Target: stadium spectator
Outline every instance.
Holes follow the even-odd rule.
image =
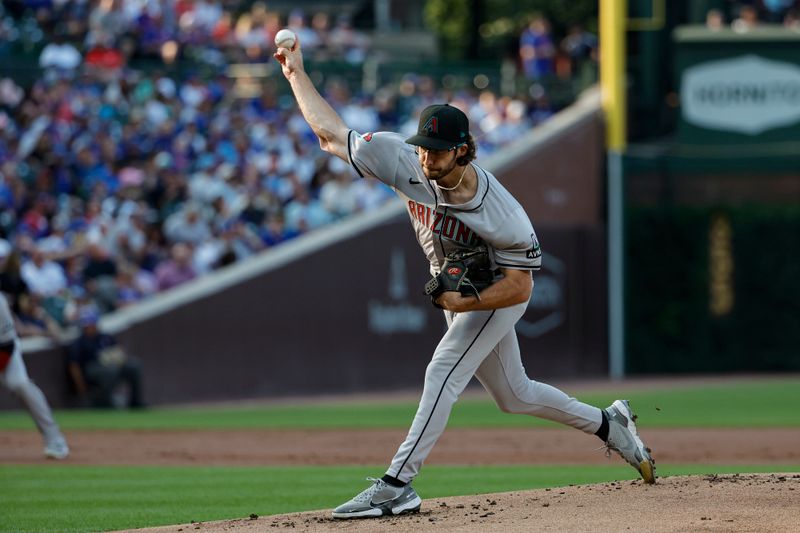
[[[164,223],[164,231],[167,238],[172,242],[187,243],[196,246],[210,239],[212,235],[211,229],[208,223],[203,217],[201,211],[201,207],[193,202],[189,202],[180,210],[169,216]]]
[[[159,264],[156,268],[154,273],[158,285],[158,289],[163,291],[177,286],[195,278],[197,274],[193,266],[193,251],[192,247],[185,243],[179,242],[172,245],[169,259]]]
[[[67,289],[67,279],[63,267],[58,263],[47,258],[43,250],[38,246],[34,246],[30,254],[30,258],[22,263],[20,274],[32,293],[42,297],[55,297]]]
[[[514,99],[509,99],[504,97],[501,101],[501,104],[495,112],[487,117],[481,122],[481,126],[486,134],[487,140],[496,146],[500,146],[511,143],[520,138],[523,134],[531,129],[532,125],[527,113],[527,107],[525,103],[520,100]]]
[[[344,14],[339,15],[335,26],[329,35],[329,46],[333,53],[343,58],[349,63],[358,65],[363,63],[367,56],[371,43],[369,38],[364,34],[354,29],[350,15]],[[305,51],[306,43],[301,40],[302,45]]]
[[[16,108],[22,101],[24,97],[24,90],[20,87],[10,78],[2,78],[0,81],[0,108],[5,107],[11,109]],[[2,121],[2,126],[1,130],[12,125],[11,124],[7,115],[4,115]]]
[[[597,36],[586,30],[579,24],[575,24],[570,27],[567,35],[561,42],[561,48],[569,59],[570,70],[569,74],[573,79],[577,79],[581,88],[586,88],[596,82],[598,63],[598,41]]]
[[[118,272],[117,263],[110,255],[107,249],[99,243],[90,243],[87,248],[87,256],[82,273],[83,286],[91,296],[102,313],[113,311],[116,307],[117,295],[116,277]]]
[[[82,404],[86,406],[105,408],[118,407],[143,408],[144,404],[142,396],[141,364],[138,359],[127,354],[113,336],[100,332],[98,325],[99,315],[97,311],[89,307],[82,310],[79,320],[80,334],[67,348],[67,357],[68,373],[72,384]],[[120,397],[119,388],[124,385],[127,389],[127,398]]]
[[[355,195],[353,176],[348,165],[339,159],[333,159],[328,162],[329,176],[327,180],[322,186],[320,190],[320,200],[323,206],[335,219],[344,218],[356,212],[358,207],[356,193]]]
[[[796,9],[791,9],[786,12],[784,16],[783,22],[783,26],[787,28],[792,29],[796,31],[800,30],[800,8]]]
[[[734,31],[739,32],[746,32],[751,30],[761,24],[758,11],[753,5],[742,5],[739,10],[738,16],[732,21],[731,26]]]
[[[376,209],[385,204],[387,200],[393,197],[393,192],[383,184],[377,180],[366,180],[362,179],[354,182],[352,186],[352,191],[356,206],[356,211],[370,211]]]
[[[221,3],[217,0],[197,0],[194,5],[191,24],[194,27],[202,34],[208,34],[215,28],[223,16],[223,11]],[[180,20],[179,25],[184,26]]]
[[[553,74],[554,70],[555,48],[551,34],[549,21],[543,15],[535,15],[520,36],[519,43],[519,52],[524,75],[530,80],[538,81]]]
[[[532,99],[533,100],[529,106],[529,115],[534,126],[539,124],[547,120],[555,114],[546,93],[543,93]]]
[[[117,291],[116,295],[115,308],[118,309],[137,302],[144,298],[156,293],[158,290],[158,285],[154,275],[145,269],[139,268],[134,264],[126,262],[122,262],[117,270],[116,285]]]
[[[707,28],[712,31],[719,31],[725,27],[725,21],[724,16],[721,10],[717,9],[711,9],[707,11],[705,23],[706,27]]]
[[[333,216],[324,207],[318,198],[312,198],[305,187],[295,182],[295,191],[293,199],[287,204],[284,210],[285,223],[287,228],[291,231],[301,233],[321,227],[329,223],[333,220]]]
[[[356,131],[369,132],[378,130],[380,127],[379,117],[371,98],[365,95],[361,95],[354,98],[348,98],[346,104],[341,107],[340,114]]]
[[[121,8],[122,1],[118,0],[101,0],[95,3],[89,14],[88,25],[89,27],[85,42],[86,45],[89,49],[102,43],[107,44],[120,38],[126,31],[128,27],[128,22]]]
[[[266,245],[271,247],[291,239],[299,235],[298,231],[292,230],[286,227],[282,214],[275,213],[268,216],[261,228],[260,235],[261,239]]]
[[[21,294],[18,298],[18,311],[14,313],[16,320],[17,333],[21,337],[39,336],[46,337],[59,341],[64,333],[63,328],[46,312],[37,295],[28,293],[29,294]]]
[[[54,35],[53,40],[44,47],[39,57],[39,66],[44,69],[55,69],[62,72],[71,73],[80,66],[82,60],[82,56],[75,46],[66,41],[63,31],[57,31]]]
[[[237,21],[234,32],[237,40],[243,51],[246,60],[252,62],[260,62],[266,60],[271,44],[270,35],[265,26],[265,19],[259,16],[255,16],[245,13],[240,16]]]
[[[112,38],[104,35],[97,39],[96,43],[87,49],[84,59],[87,68],[94,70],[99,77],[106,81],[111,81],[117,76],[121,68],[126,64],[126,59],[120,47],[116,45]]]
[[[320,37],[314,29],[307,26],[306,21],[306,17],[303,11],[298,8],[290,12],[287,21],[287,27],[295,33],[298,39],[302,44],[304,51],[308,51],[311,55],[315,54],[317,50],[322,44]]]
[[[314,14],[311,18],[311,28],[319,40],[319,45],[314,54],[314,59],[318,61],[333,59],[337,57],[337,51],[331,49],[331,36],[330,17],[328,13],[322,11]]]

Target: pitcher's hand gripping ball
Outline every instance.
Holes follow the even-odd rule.
[[[441,272],[432,278],[425,284],[424,293],[430,297],[434,306],[439,307],[435,301],[440,294],[450,291],[458,292],[465,296],[476,296],[480,301],[480,292],[491,284],[494,278],[488,253],[484,247],[472,250],[460,250],[452,252],[446,256]]]
[[[276,47],[280,48],[282,47],[287,49],[292,50],[296,42],[296,36],[294,32],[288,29],[280,29],[276,34],[274,40]]]

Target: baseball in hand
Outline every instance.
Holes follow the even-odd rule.
[[[281,29],[276,33],[274,41],[277,48],[283,47],[291,50],[294,46],[296,42],[296,36],[294,32],[288,29]]]

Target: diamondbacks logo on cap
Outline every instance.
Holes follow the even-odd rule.
[[[438,133],[438,118],[435,116],[431,116],[421,129],[430,133]]]

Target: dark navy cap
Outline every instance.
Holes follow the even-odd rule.
[[[434,150],[451,150],[467,141],[469,134],[469,122],[467,117],[461,110],[448,104],[432,105],[425,108],[421,113],[417,134],[409,138],[404,142],[414,145]]]

